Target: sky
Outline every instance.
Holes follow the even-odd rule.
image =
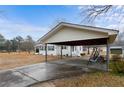
[[[81,15],[81,10],[87,7],[88,6],[70,6],[72,5],[64,6],[60,6],[58,5],[54,6],[46,5],[48,6],[43,5],[37,6],[39,5],[26,5],[28,6],[20,5],[15,5],[7,6],[1,5],[0,8],[0,34],[1,34],[7,39],[12,39],[17,36],[21,36],[24,38],[28,35],[33,36],[31,37],[35,40],[37,40],[40,38],[46,33],[53,27],[58,23],[56,22],[64,21],[73,23],[82,24],[81,22],[83,18],[83,15]],[[116,29],[120,27],[120,25],[118,26],[116,21],[118,21],[117,15],[121,13],[117,12],[119,11],[117,10],[121,8],[121,6],[117,6],[116,9],[116,13],[110,14],[108,15],[112,15],[107,17],[106,16],[106,20],[102,18],[100,20],[99,18],[94,22],[93,26],[98,26],[106,28],[111,28]],[[87,23],[86,25],[88,25]],[[91,25],[90,23],[89,25]],[[123,13],[122,14],[123,16]],[[108,21],[109,20],[111,21]]]

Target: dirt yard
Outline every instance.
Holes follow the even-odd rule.
[[[0,70],[10,69],[13,68],[22,66],[27,65],[38,63],[43,62],[45,59],[46,58],[42,55],[36,55],[32,53],[33,54],[25,53],[27,52],[23,52],[19,53],[9,53],[11,54],[7,53],[0,53]],[[56,60],[57,58],[58,57],[52,56],[48,56],[48,60]]]

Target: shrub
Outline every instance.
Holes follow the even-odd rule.
[[[112,57],[112,61],[110,67],[111,68],[113,73],[120,74],[124,74],[124,61],[120,60],[122,59],[121,56],[117,55],[113,55]]]
[[[124,62],[123,61],[119,61],[117,62],[112,62],[112,67],[111,65],[112,72],[119,74],[124,74]]]
[[[113,55],[112,57],[112,61],[121,61],[122,59],[121,55]]]

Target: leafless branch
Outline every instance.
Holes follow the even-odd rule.
[[[96,6],[92,5],[94,6],[90,6],[85,10],[83,11],[82,10],[81,14],[84,13],[84,12],[85,11],[86,14],[87,11],[87,15],[83,21],[86,20],[88,21],[86,22],[91,22],[95,20],[96,18],[97,17],[103,14],[106,14],[109,10],[110,8],[111,10],[112,5]]]

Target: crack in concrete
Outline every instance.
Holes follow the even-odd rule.
[[[40,81],[32,77],[27,74],[23,73],[20,71],[15,70],[17,71],[14,72],[18,72],[25,76],[26,76],[38,82]]]

